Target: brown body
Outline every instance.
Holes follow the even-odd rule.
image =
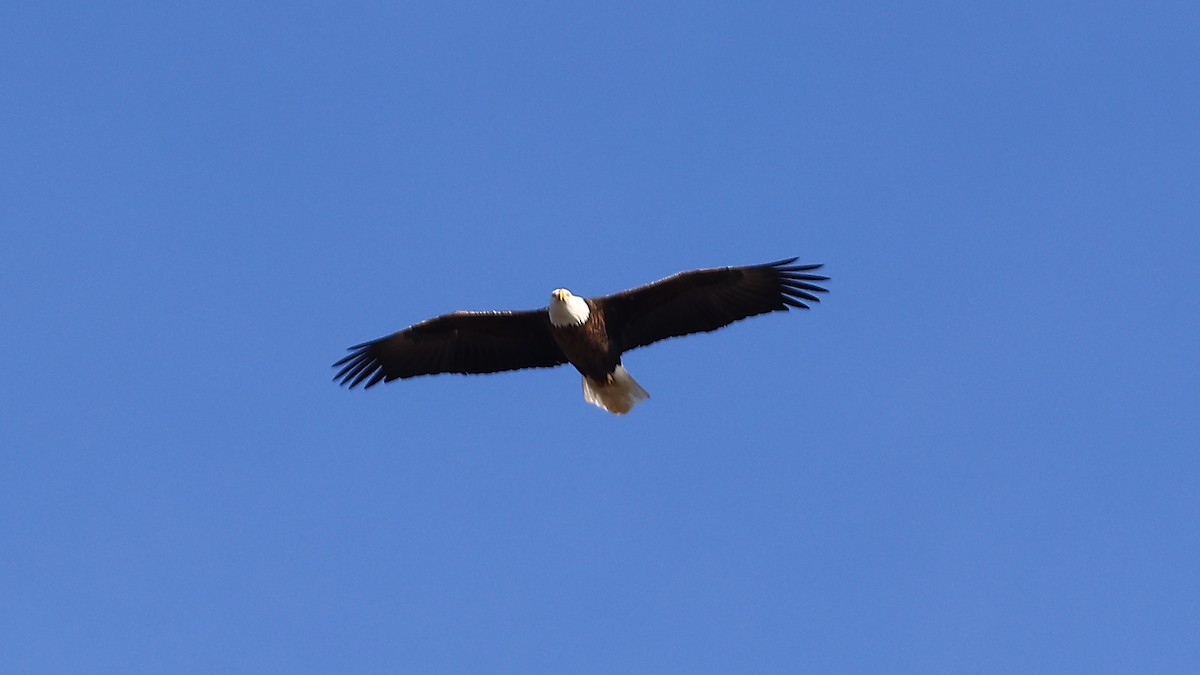
[[[556,342],[570,363],[582,374],[598,383],[604,383],[610,380],[613,372],[621,362],[620,351],[611,339],[604,317],[604,313],[597,310],[596,304],[591,299],[586,299],[589,310],[589,317],[582,324],[555,327],[552,332]]]

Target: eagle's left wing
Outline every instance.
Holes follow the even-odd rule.
[[[682,272],[650,284],[597,299],[604,312],[611,338],[616,339],[623,350],[644,346],[666,338],[714,330],[748,317],[774,311],[786,311],[789,307],[809,309],[807,302],[820,302],[815,294],[828,291],[812,282],[826,281],[828,277],[810,273],[823,265],[793,265],[796,258],[761,265],[705,269]]]

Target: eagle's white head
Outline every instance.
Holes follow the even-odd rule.
[[[574,295],[568,290],[560,288],[553,291],[548,309],[551,323],[556,326],[564,326],[579,325],[585,322],[590,316],[590,310],[584,298]]]

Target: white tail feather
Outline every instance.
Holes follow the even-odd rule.
[[[632,378],[623,366],[618,365],[609,382],[596,382],[584,375],[583,380],[583,393],[585,401],[596,405],[614,414],[624,414],[629,412],[635,404],[645,399],[649,398],[649,394]]]

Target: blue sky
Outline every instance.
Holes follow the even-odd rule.
[[[14,672],[1195,672],[1200,665],[1200,440],[1197,335],[1200,331],[1200,11],[1191,3],[536,3],[122,4],[8,3],[0,11],[0,317],[0,537],[0,671]],[[450,310],[544,307],[552,288],[603,295],[690,268],[790,258],[826,263],[832,293],[813,311],[774,315],[630,353],[625,362],[653,399],[619,419],[583,402],[575,371],[559,369],[469,378],[443,375],[350,392],[329,382],[343,348]]]

